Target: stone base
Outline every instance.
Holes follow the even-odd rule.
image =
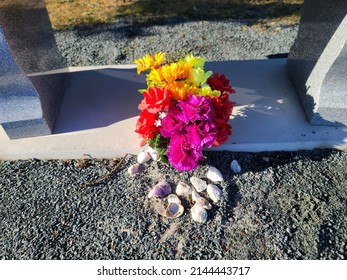
[[[51,134],[51,130],[50,128],[44,119],[32,119],[34,120],[16,121],[18,122],[5,123],[1,124],[5,132],[10,139],[16,139],[23,138],[23,136],[28,137],[40,136],[47,135]]]
[[[141,99],[141,95],[136,90],[145,87],[144,77],[138,77],[135,69],[129,70],[129,66],[105,66],[105,68],[72,73],[70,85],[66,91],[53,135],[23,139],[9,140],[5,133],[0,128],[0,159],[7,159],[12,160],[33,158],[54,159],[82,158],[88,155],[97,158],[105,158],[120,157],[128,153],[137,154],[140,150],[140,139],[134,131],[139,112],[137,107]],[[220,72],[227,76],[237,93],[230,96],[236,103],[230,123],[233,127],[233,133],[225,144],[212,150],[245,151],[252,152],[293,150],[320,148],[332,148],[347,150],[347,127],[313,126],[307,120],[298,97],[287,74],[286,67],[286,59],[271,59],[269,60],[218,62],[206,63],[206,69]]]

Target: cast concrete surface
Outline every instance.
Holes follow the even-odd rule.
[[[118,157],[128,153],[136,154],[140,151],[138,135],[134,131],[138,114],[137,106],[141,99],[141,95],[136,91],[146,86],[144,76],[138,76],[135,69],[128,66],[105,66],[105,69],[98,69],[73,72],[70,85],[66,91],[60,112],[54,130],[54,135],[49,136],[10,140],[3,133],[0,139],[0,159],[27,159],[31,158],[52,159],[82,158],[86,155],[93,157]],[[296,93],[287,75],[285,65],[287,59],[270,59],[266,60],[217,62],[207,62],[204,68],[226,74],[237,93],[230,96],[231,100],[237,102],[230,122],[234,132],[225,144],[213,150],[244,151],[252,152],[309,149],[321,147],[329,148],[346,149],[347,141],[347,127],[313,126],[308,122]]]

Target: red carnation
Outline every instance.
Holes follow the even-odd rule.
[[[150,139],[154,138],[157,133],[159,133],[160,129],[155,124],[155,122],[157,118],[157,114],[153,114],[148,111],[149,110],[144,110],[140,115],[138,120],[137,121],[135,133],[136,131],[143,139],[141,142],[141,146],[144,146],[147,142]]]
[[[235,90],[230,86],[229,81],[225,76],[224,74],[220,75],[218,72],[214,72],[216,73],[208,79],[208,83],[212,90],[217,90],[221,92],[224,92],[235,93]]]
[[[231,126],[227,123],[223,124],[217,124],[218,133],[217,131],[217,137],[214,143],[213,144],[214,146],[218,146],[226,142],[229,136],[232,133]]]
[[[229,97],[227,92],[222,92],[222,93],[219,98],[215,97],[215,95],[212,99],[213,106],[214,110],[214,119],[218,130],[217,137],[213,145],[218,146],[226,142],[228,138],[228,137],[231,133],[231,127],[228,123],[231,115],[234,104],[234,103],[229,101]]]
[[[159,87],[150,87],[147,91],[143,92],[144,99],[141,102],[138,107],[141,111],[147,110],[150,113],[154,113],[152,114],[158,113],[167,109],[172,106],[172,102],[171,95],[170,91]]]

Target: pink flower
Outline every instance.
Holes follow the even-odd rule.
[[[212,100],[208,97],[188,95],[187,99],[184,101],[178,101],[176,107],[170,110],[167,115],[162,121],[162,126],[160,132],[163,137],[170,138],[168,149],[168,157],[169,161],[174,168],[183,171],[191,170],[197,167],[200,161],[204,159],[202,151],[205,147],[211,147],[216,140],[218,131],[214,119],[213,105]]]
[[[197,95],[188,95],[187,99],[184,101],[179,101],[177,105],[182,111],[182,116],[181,114],[182,121],[187,122],[185,123],[192,122],[193,122],[197,120],[207,120],[213,118],[213,108],[211,99],[209,98]]]
[[[216,126],[214,122],[210,120],[206,121],[200,122],[195,123],[188,126],[185,129],[187,133],[187,138],[193,147],[197,148],[202,149],[206,147],[210,148],[213,144],[215,141],[217,137],[217,131]]]
[[[167,138],[177,134],[181,132],[185,126],[185,122],[182,121],[182,113],[179,107],[173,107],[163,119],[161,123],[162,126],[160,132],[163,137]]]
[[[190,142],[185,135],[179,135],[179,134],[171,137],[170,142],[168,149],[168,158],[171,165],[176,169],[180,171],[187,171],[195,169],[199,165],[199,161],[203,161],[204,157],[201,149],[197,149],[192,146]]]

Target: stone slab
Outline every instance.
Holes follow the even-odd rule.
[[[144,77],[138,77],[134,67],[131,71],[128,66],[111,66],[100,69],[74,72],[73,67],[68,70],[72,72],[71,83],[67,90],[58,119],[54,135],[44,136],[24,139],[10,140],[0,129],[0,159],[23,159],[32,158],[51,159],[82,158],[87,155],[98,158],[106,158],[123,156],[127,153],[137,154],[140,150],[140,139],[134,131],[137,118],[139,112],[137,106],[141,97],[136,90],[144,87]],[[231,121],[233,128],[233,134],[225,144],[213,150],[246,151],[250,152],[294,150],[320,148],[335,148],[347,151],[347,127],[313,126],[307,121],[298,97],[287,74],[286,67],[286,59],[273,59],[267,60],[219,62],[210,62],[206,64],[206,68],[223,73],[229,78],[237,93],[230,97],[237,103]],[[95,81],[94,87],[91,80]]]
[[[321,125],[347,125],[347,55],[347,1],[333,0],[305,0],[303,7],[302,14],[297,37],[290,51],[288,59],[288,70],[291,78],[296,88],[309,120],[314,124]]]

